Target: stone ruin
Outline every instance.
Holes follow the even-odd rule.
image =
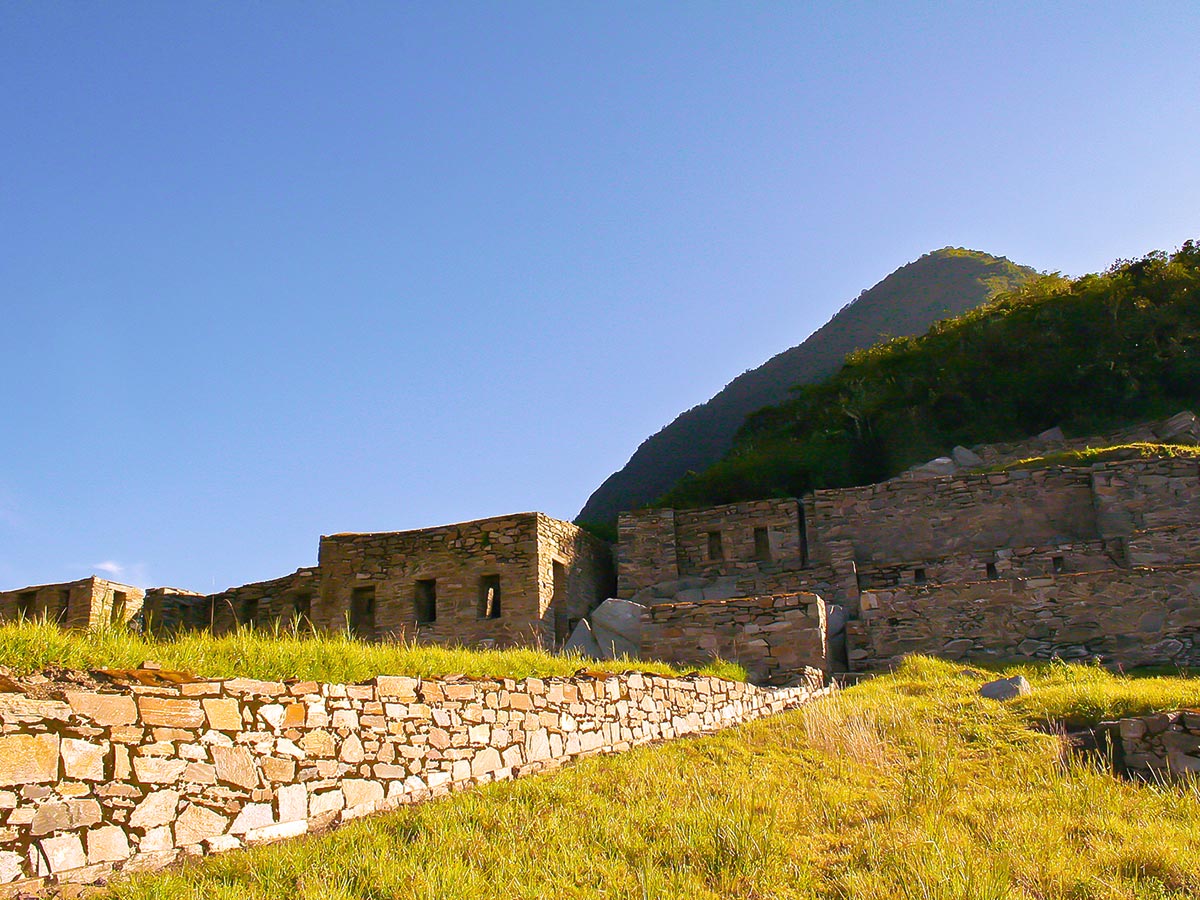
[[[879,484],[699,509],[644,509],[620,515],[614,564],[612,547],[577,527],[536,512],[413,531],[323,536],[316,565],[276,579],[206,595],[169,588],[141,590],[94,579],[0,593],[0,616],[43,615],[72,627],[131,619],[155,630],[193,628],[224,632],[245,624],[348,629],[365,640],[398,639],[488,647],[535,646],[601,658],[642,656],[692,666],[720,657],[741,663],[757,683],[783,685],[824,673],[886,668],[909,652],[964,660],[1097,659],[1113,665],[1200,665],[1200,464],[1195,457],[1131,458],[1092,464],[1004,469],[1005,463],[1046,453],[1144,441],[1200,444],[1200,421],[1188,412],[1102,437],[1067,440],[1057,428],[1024,442],[964,448]]]

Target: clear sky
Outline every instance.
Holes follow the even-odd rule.
[[[128,581],[209,590],[280,575],[314,562],[320,533],[406,529],[535,508],[568,519],[641,440],[748,368],[799,342],[861,291],[920,254],[949,244],[985,250],[1037,268],[1078,274],[1200,235],[1200,5],[1189,3],[767,3],[29,3],[0,4],[0,589],[106,572]]]

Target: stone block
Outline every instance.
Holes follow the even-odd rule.
[[[585,619],[580,621],[563,647],[563,654],[569,654],[574,653],[586,658],[597,659],[601,658],[600,646],[596,641],[590,623]]]
[[[10,851],[0,851],[0,884],[6,884],[25,877],[24,860],[20,854]]]
[[[153,757],[135,757],[132,762],[135,779],[140,783],[147,784],[172,784],[177,782],[188,765],[187,760]]]
[[[328,758],[335,756],[335,747],[333,737],[326,731],[318,729],[309,732],[300,739],[300,746],[309,757]]]
[[[126,695],[108,694],[101,694],[89,692],[67,692],[66,697],[68,703],[76,714],[89,718],[96,724],[102,726],[127,726],[137,722],[137,708],[132,698]]]
[[[181,847],[198,844],[205,840],[224,834],[228,825],[228,821],[225,816],[215,810],[191,802],[176,820],[174,829],[176,845]]]
[[[503,767],[500,754],[495,748],[487,747],[475,754],[470,763],[470,775],[477,776],[491,773]]]
[[[123,829],[114,825],[108,825],[88,831],[86,835],[87,847],[87,859],[89,864],[121,861],[127,859],[131,854],[131,849],[126,835]]]
[[[309,817],[314,818],[325,814],[339,811],[345,807],[345,798],[342,791],[336,789],[311,795],[309,805]]]
[[[300,836],[306,833],[308,829],[308,824],[306,819],[278,823],[251,830],[246,833],[244,838],[247,845],[253,845],[272,842]]]
[[[259,761],[263,774],[268,781],[275,783],[288,783],[294,779],[296,770],[296,760],[276,757],[262,757]]]
[[[103,781],[105,777],[104,764],[107,746],[73,738],[66,738],[61,740],[61,754],[65,778],[87,781]]]
[[[244,834],[251,830],[265,827],[275,823],[274,814],[271,804],[263,803],[250,803],[245,805],[234,820],[229,829],[230,833],[235,835]]]
[[[212,751],[218,781],[251,790],[259,785],[258,773],[253,758],[248,750],[241,746],[233,747],[213,746]]]
[[[31,735],[21,734],[0,735],[0,785],[19,785],[57,781],[59,772],[60,748],[58,735],[45,734]]]
[[[80,837],[75,834],[68,834],[41,840],[38,845],[50,873],[55,875],[87,865],[87,858]]]
[[[1010,678],[1004,678],[991,681],[981,686],[978,691],[979,695],[986,698],[1003,701],[1032,693],[1031,684],[1022,676],[1015,676]]]
[[[202,727],[205,723],[205,716],[199,701],[148,696],[138,697],[138,707],[143,723],[153,726],[164,726],[187,729]]]
[[[217,731],[230,732],[240,731],[243,725],[240,704],[235,698],[206,698],[200,701],[208,724],[209,728]]]
[[[360,779],[344,779],[341,786],[346,806],[352,808],[379,801],[383,799],[384,793],[382,786],[378,782]]]
[[[419,684],[419,679],[413,677],[397,676],[385,676],[376,676],[375,682],[377,694],[381,699],[390,699],[405,703],[416,702],[418,698],[417,693],[417,688]]]
[[[279,787],[276,796],[278,812],[278,822],[283,823],[307,819],[308,793],[305,784],[294,784]]]
[[[166,825],[174,821],[181,794],[174,790],[165,789],[153,791],[137,805],[130,817],[129,824],[134,828],[150,830],[162,825]]]

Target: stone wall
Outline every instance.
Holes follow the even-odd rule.
[[[384,676],[362,685],[266,682],[243,679],[94,690],[67,690],[57,699],[35,699],[0,693],[0,881],[9,896],[51,881],[89,883],[109,877],[114,869],[128,872],[163,867],[178,859],[296,836],[370,813],[472,786],[541,771],[583,755],[624,750],[647,742],[716,730],[800,705],[820,692],[809,687],[769,690],[708,677],[675,678],[636,674],[613,676],[581,674],[568,679],[484,680],[428,680]]]
[[[1107,536],[1125,536],[1135,532],[1182,525],[1196,527],[1200,520],[1200,461],[1193,459],[1156,459],[1102,464],[1093,468],[1091,474],[1100,529]]]
[[[541,646],[559,648],[564,644],[579,621],[604,600],[615,595],[616,588],[612,549],[608,544],[574,525],[539,513],[537,518],[538,540],[538,593],[541,600]]]
[[[905,585],[887,590],[862,592],[860,618],[847,624],[850,666],[859,670],[888,668],[906,654],[917,653],[956,659],[987,661],[1060,658],[1069,659],[1096,658],[1126,667],[1149,665],[1200,666],[1200,565],[1166,569],[1115,570],[1035,579],[917,586]]]
[[[23,615],[27,618],[44,618],[68,627],[97,627],[114,621],[127,622],[140,612],[145,592],[139,588],[93,577],[73,582],[35,586],[0,593],[0,618],[15,619]]]
[[[1166,777],[1200,774],[1200,710],[1191,709],[1157,713],[1146,716],[1121,719],[1117,724],[1117,738],[1121,745],[1121,761],[1126,772],[1151,780]]]
[[[302,627],[311,622],[312,610],[320,591],[320,580],[316,569],[309,567],[283,577],[236,587],[208,597],[210,620],[205,624],[218,634],[233,630],[242,625],[253,627],[269,627],[276,622],[286,626],[298,625]]]
[[[543,632],[539,574],[537,513],[528,513],[427,529],[393,533],[343,534],[321,537],[318,567],[321,573],[320,603],[312,615],[319,626],[344,628],[348,617],[356,632],[366,638],[393,636],[435,642],[487,643],[502,646],[531,645],[541,640]],[[354,608],[371,602],[373,615],[356,616]],[[487,591],[493,590],[492,606],[487,605]]]
[[[395,533],[345,534],[322,537],[319,556],[320,601],[313,609],[312,620],[320,626],[340,628],[348,623],[365,638],[400,636],[424,642],[555,647],[569,634],[569,623],[582,617],[613,590],[612,555],[608,544],[573,525],[534,512],[434,528]],[[373,609],[369,618],[357,614],[369,593]]]
[[[810,669],[828,672],[825,602],[818,596],[809,592],[780,595],[691,602],[662,603],[647,607],[642,618],[642,651],[644,655],[682,665],[703,665],[719,657],[743,665],[756,684],[788,684],[804,677]]]
[[[1135,532],[1127,536],[1124,542],[1124,554],[1128,564],[1132,566],[1158,567],[1200,561],[1200,528],[1194,523]]]
[[[814,492],[814,518],[808,522],[809,553],[816,558],[829,562],[830,547],[836,542],[850,542],[858,565],[936,559],[971,552],[1007,548],[1045,546],[1099,539],[1088,470],[1055,468],[988,474],[969,474],[930,479],[898,478],[871,486]]]
[[[618,523],[619,549],[619,596],[628,598],[639,590],[657,583],[691,577],[715,577],[762,570],[800,569],[805,563],[804,528],[798,500],[791,498],[745,502],[702,509],[661,510],[641,510],[620,515]]]

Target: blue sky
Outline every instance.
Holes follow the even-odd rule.
[[[0,589],[107,572],[131,581],[206,590],[276,576],[314,562],[319,534],[350,530],[399,530],[534,508],[567,519],[646,436],[769,356],[800,341],[862,290],[926,251],[947,245],[975,247],[1039,268],[1078,274],[1200,235],[1200,8],[1195,4],[716,4],[26,3],[0,5],[0,399]]]

